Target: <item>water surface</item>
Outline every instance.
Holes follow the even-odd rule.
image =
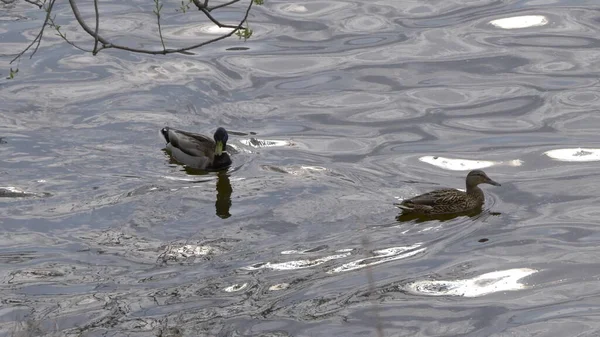
[[[22,59],[16,79],[0,81],[0,335],[113,336],[462,336],[595,336],[599,330],[600,265],[598,261],[600,184],[596,177],[600,147],[598,25],[600,7],[593,1],[324,1],[294,2],[269,0],[252,11],[249,21],[254,34],[247,42],[234,37],[186,55],[153,56],[106,50],[94,57],[69,46],[49,31],[36,56]],[[438,187],[462,187],[468,170],[480,167],[502,187],[484,186],[487,203],[480,214],[439,221],[398,221],[394,202]],[[158,132],[164,125],[209,134],[220,125],[230,130],[230,144],[236,148],[233,166],[228,172],[197,174],[169,160]],[[103,33],[122,44],[159,48],[151,2],[101,0]],[[35,37],[45,14],[23,1],[0,5],[0,70],[6,78],[10,59]],[[176,47],[219,32],[195,13],[176,13],[176,3],[164,5],[163,26],[168,45]],[[56,3],[57,21],[73,40],[91,45],[69,14],[68,3]],[[220,14],[225,21],[239,17],[244,6]],[[82,13],[91,19],[93,7],[81,4]]]

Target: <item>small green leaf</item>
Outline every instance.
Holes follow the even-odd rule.
[[[251,29],[247,28],[242,28],[237,31],[236,30],[236,34],[240,39],[243,38],[246,40],[252,36],[253,32]]]
[[[13,69],[11,66],[10,71],[8,77],[5,78],[8,79],[14,79],[16,74],[17,74],[19,70],[18,68],[14,70]]]

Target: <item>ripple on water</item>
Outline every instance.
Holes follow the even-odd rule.
[[[336,95],[330,95],[326,97],[318,99],[306,100],[303,105],[308,107],[327,108],[351,107],[372,108],[378,106],[387,106],[393,99],[391,95],[365,92],[343,92]]]
[[[223,62],[236,69],[241,72],[249,72],[258,75],[263,75],[279,77],[304,75],[321,71],[329,70],[333,67],[342,67],[346,60],[345,58],[335,56],[289,55],[285,57],[275,56],[268,56],[267,55],[250,57],[246,56],[227,56],[222,58]]]
[[[581,89],[575,89],[558,92],[553,96],[553,100],[560,104],[570,107],[577,107],[596,108],[600,99],[600,93],[595,90],[587,88]]]
[[[348,32],[356,33],[365,32],[365,33],[370,32],[388,31],[396,27],[394,25],[383,18],[379,16],[376,16],[363,14],[361,15],[353,16],[340,22],[341,30]]]
[[[319,75],[305,77],[300,79],[296,79],[285,81],[281,81],[274,87],[278,89],[291,90],[314,89],[316,87],[317,87],[332,83],[340,80],[342,78],[340,76],[328,75],[323,75],[319,74]]]
[[[319,154],[348,154],[357,155],[370,153],[378,144],[377,139],[367,138],[369,139],[345,138],[314,137],[312,138],[294,138],[295,144],[300,148],[306,149]]]
[[[186,39],[195,39],[196,42],[199,37],[214,38],[214,35],[221,35],[230,33],[233,29],[231,28],[221,27],[211,24],[191,24],[187,26],[181,26],[181,25],[170,27],[165,27],[163,30],[163,35],[165,38]]]
[[[538,94],[534,95],[520,95],[515,97],[497,98],[491,98],[473,104],[460,106],[451,108],[444,109],[448,111],[447,115],[458,116],[481,115],[487,114],[490,117],[504,116],[504,119],[511,119],[506,117],[507,116],[515,117],[524,115],[540,107],[544,104],[543,98]]]
[[[395,121],[400,121],[404,119],[413,118],[425,115],[425,111],[419,112],[407,107],[400,106],[392,109],[365,109],[365,111],[361,111],[348,116],[349,121],[360,122]],[[417,140],[421,138],[415,135],[408,140]],[[410,133],[405,133],[408,135]]]
[[[294,146],[295,144],[290,141],[284,140],[272,140],[253,138],[249,138],[251,139],[241,139],[240,142],[245,145],[257,148],[270,147],[279,147]]]
[[[341,178],[345,178],[344,175],[333,170],[320,166],[303,165],[299,166],[283,166],[265,165],[261,165],[262,170],[286,174],[318,180],[326,176],[330,177]]]
[[[191,22],[183,25],[179,23],[163,26],[162,30],[164,39],[168,42],[175,40],[191,40],[190,45],[195,44],[227,34],[231,32],[234,28],[220,27],[211,23],[203,23]],[[255,41],[277,31],[279,27],[272,24],[260,23],[252,23],[252,37],[250,41]],[[240,22],[236,21],[237,22],[222,22],[225,24],[236,25]],[[252,49],[256,51],[258,46],[253,44]],[[174,47],[171,43],[167,43],[167,46]],[[176,47],[182,47],[186,45],[177,45]],[[197,49],[196,52],[201,52],[201,49]]]
[[[169,59],[159,63],[151,64],[138,64],[132,65],[137,69],[129,69],[129,71],[123,74],[125,80],[131,83],[136,83],[140,84],[161,82],[168,83],[176,82],[180,84],[191,81],[202,75],[209,76],[215,70],[205,63],[198,61],[186,59],[186,61]]]
[[[550,206],[541,207],[540,210],[552,215],[551,217],[552,221],[560,223],[576,223],[584,225],[590,221],[590,219],[597,219],[600,215],[600,211],[596,205],[599,198],[595,198],[596,203],[592,204],[581,205],[581,203],[575,202],[568,202],[561,206],[561,210],[557,211],[555,205],[553,205],[555,209]],[[585,240],[593,241],[598,238],[598,233],[594,231],[595,232],[585,237]],[[596,190],[596,189],[585,186],[581,189],[587,189],[587,191],[580,191],[583,193],[588,192],[586,193],[593,194]],[[598,225],[595,223],[591,229]],[[545,223],[549,222],[546,218]]]
[[[357,5],[351,2],[333,1],[312,1],[310,2],[302,2],[292,3],[286,2],[272,5],[270,8],[281,17],[290,17],[317,18],[321,18],[328,15],[338,13],[343,10],[356,8]]]
[[[600,39],[588,37],[583,37],[569,36],[554,34],[532,34],[530,35],[526,35],[507,37],[491,37],[486,39],[486,41],[492,44],[509,47],[529,47],[552,48],[598,48],[600,45]]]
[[[422,88],[411,89],[406,91],[406,95],[421,102],[434,107],[442,106],[456,106],[462,115],[464,110],[475,110],[479,113],[485,113],[485,111],[493,111],[523,108],[535,101],[536,97],[532,95],[525,95],[533,93],[531,89],[520,86],[488,86],[475,88],[469,87],[449,87],[442,86],[438,87]]]
[[[216,117],[221,116],[226,116],[234,118],[262,119],[278,115],[281,111],[277,105],[267,99],[263,100],[259,99],[253,100],[240,100],[233,102],[218,102],[215,104],[210,106],[210,108],[202,109],[202,112]],[[267,129],[266,126],[262,129],[265,133]]]
[[[344,258],[351,255],[351,253],[341,253],[327,256],[319,258],[309,259],[295,260],[277,263],[265,262],[267,263],[259,263],[249,266],[241,268],[247,270],[270,269],[275,270],[294,270],[307,268],[314,267],[329,261]]]
[[[374,250],[371,257],[363,258],[350,262],[334,268],[327,271],[328,274],[332,274],[351,271],[388,262],[403,259],[414,256],[425,251],[426,247],[420,248],[423,243],[416,243],[412,245],[400,247],[394,247],[383,249]]]
[[[556,61],[543,62],[545,61],[537,62],[533,62],[530,64],[521,67],[521,71],[526,73],[541,74],[553,74],[555,75],[560,72],[566,73],[581,70],[581,66],[577,64],[572,61],[566,60]]]
[[[423,27],[435,27],[453,25],[457,23],[458,18],[468,17],[472,17],[474,12],[481,8],[487,8],[497,2],[493,0],[473,1],[447,1],[432,3],[425,2],[417,0],[410,0],[399,2],[387,2],[395,7],[399,13],[410,18],[405,20],[410,26]]]
[[[540,122],[537,122],[520,119],[510,119],[499,117],[488,117],[484,119],[478,118],[457,118],[444,121],[442,124],[462,130],[482,132],[494,132],[501,133],[533,131],[539,129],[544,125]]]
[[[567,132],[572,132],[579,135],[590,134],[590,135],[597,134],[598,130],[597,126],[600,121],[600,116],[598,116],[598,112],[596,110],[592,111],[581,112],[583,111],[571,112],[570,114],[562,116],[551,124],[555,129]]]
[[[84,54],[80,54],[64,57],[57,61],[60,66],[59,70],[53,70],[54,73],[62,75],[61,83],[70,83],[70,90],[67,92],[56,87],[56,81],[47,79],[40,82],[33,80],[29,83],[18,83],[10,88],[0,88],[0,97],[12,95],[21,86],[23,91],[19,94],[21,98],[34,101],[47,96],[51,97],[48,104],[59,106],[71,104],[75,101],[89,101],[117,93],[125,94],[139,91],[143,88],[149,89],[162,84],[176,83],[181,84],[188,83],[196,80],[200,77],[207,77],[228,82],[226,78],[217,70],[203,62],[187,58],[180,58],[173,56],[161,62],[131,62],[117,59],[106,53],[102,53],[95,57]],[[95,67],[99,61],[103,64],[103,68]]]
[[[119,33],[123,35],[136,32],[149,37],[155,37],[154,32],[151,32],[148,26],[155,24],[155,20],[151,19],[151,14],[136,13],[134,14],[130,14],[110,16],[103,17],[102,22],[102,31],[105,32]]]

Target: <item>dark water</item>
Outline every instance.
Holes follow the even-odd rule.
[[[600,7],[596,1],[318,1],[296,2],[268,0],[249,17],[254,36],[247,43],[234,37],[189,55],[151,56],[104,50],[96,58],[72,48],[50,31],[35,58],[22,60],[16,80],[6,80],[10,57],[35,37],[44,14],[22,1],[0,5],[0,302],[0,336],[379,336],[425,336],[598,336],[600,308],[600,183],[597,178],[600,142],[599,37]],[[484,186],[487,202],[481,214],[442,221],[398,221],[394,202],[440,186],[462,187],[468,169],[482,168],[502,187]],[[235,147],[234,166],[227,173],[195,175],[167,159],[158,132],[164,125],[210,134],[219,125],[231,130],[230,143]],[[159,48],[151,1],[100,1],[104,33],[120,43]],[[164,26],[168,45],[183,45],[212,32],[195,12],[182,15],[174,2],[165,5]],[[70,38],[89,44],[62,2],[56,5],[57,20]],[[509,29],[494,20],[528,15],[534,26]],[[241,5],[221,18],[236,18]],[[89,19],[91,2],[80,5]]]

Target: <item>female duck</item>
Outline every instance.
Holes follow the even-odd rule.
[[[192,168],[206,170],[218,170],[226,168],[231,165],[232,161],[229,155],[226,151],[226,145],[228,138],[227,132],[224,128],[220,127],[214,133],[213,140],[205,136],[171,128],[165,127],[160,131],[167,143],[166,148],[171,155],[173,159]]]
[[[395,206],[401,208],[404,214],[410,213],[428,215],[456,213],[468,212],[481,207],[484,202],[484,193],[477,185],[484,183],[490,184],[496,186],[501,186],[500,184],[492,180],[482,170],[474,170],[469,172],[466,178],[466,192],[455,189],[440,189],[405,200]]]

